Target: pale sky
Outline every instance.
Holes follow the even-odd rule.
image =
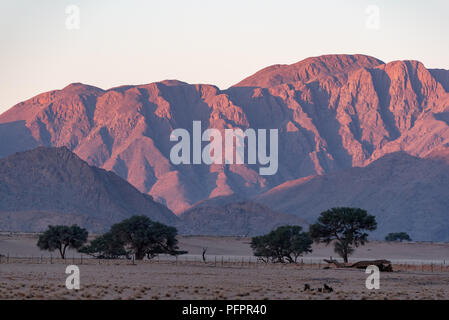
[[[429,68],[449,68],[449,1],[445,0],[368,0],[320,0],[314,1],[284,0],[149,0],[0,0],[0,113],[15,104],[43,92],[64,87],[72,82],[80,82],[100,87],[104,89],[125,84],[141,84],[170,79],[176,79],[192,83],[209,83],[225,89],[262,68],[274,64],[290,64],[311,56],[335,53],[361,53],[376,57],[386,62],[401,59],[419,60]],[[69,5],[76,5],[79,10],[79,29],[68,30],[66,23],[68,16],[66,10]],[[375,8],[379,8],[379,19],[376,19]]]

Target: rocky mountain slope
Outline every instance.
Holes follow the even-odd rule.
[[[321,176],[315,176],[286,182],[261,195],[257,196],[254,200],[281,212],[297,215],[310,223],[314,222],[321,212],[333,207],[345,206],[365,208],[370,214],[375,215],[378,223],[378,230],[372,233],[374,238],[383,239],[387,233],[404,231],[410,234],[413,240],[430,241],[449,241],[449,169],[447,153],[432,154],[433,158],[419,158],[411,156],[403,152],[398,152],[387,155],[363,168],[353,168]]]
[[[180,220],[178,226],[180,233],[190,235],[212,235],[235,236],[253,236],[265,234],[278,227],[284,225],[299,225],[306,227],[305,221],[294,215],[290,215],[276,212],[268,207],[248,200],[238,200],[232,196],[226,197],[219,197],[208,200],[202,201],[180,215]]]
[[[39,147],[33,150],[15,154],[0,160],[0,230],[9,231],[42,231],[50,224],[64,224],[69,225],[76,223],[92,231],[101,232],[107,230],[112,224],[136,214],[145,215],[156,221],[173,225],[178,221],[177,217],[166,207],[156,202],[149,196],[141,193],[127,182],[112,172],[90,166],[64,147],[56,148]]]
[[[0,116],[0,157],[39,146],[65,146],[91,165],[114,171],[141,191],[152,196],[178,214],[188,209],[198,201],[218,196],[238,195],[252,197],[287,181],[318,174],[325,174],[357,166],[365,166],[384,155],[401,150],[418,157],[425,157],[436,149],[449,143],[449,84],[446,70],[429,70],[418,61],[396,61],[388,63],[363,55],[329,55],[310,58],[292,65],[279,65],[268,67],[226,90],[220,90],[212,85],[192,85],[178,81],[164,81],[145,85],[125,86],[105,90],[82,84],[73,84],[62,89],[44,93],[16,105]],[[178,128],[192,130],[192,120],[201,120],[203,128],[274,128],[279,130],[279,171],[274,176],[259,176],[257,165],[172,165],[169,159],[170,148],[175,143],[168,141],[171,130]]]

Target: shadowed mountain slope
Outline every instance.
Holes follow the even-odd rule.
[[[182,234],[199,235],[245,236],[253,236],[265,234],[279,226],[286,225],[297,225],[306,226],[305,221],[295,216],[276,212],[268,207],[251,201],[235,201],[234,197],[230,196],[222,199],[216,198],[201,202],[179,216],[180,220],[178,227]]]
[[[141,193],[127,182],[114,173],[90,166],[66,148],[50,148],[40,147],[33,150],[15,154],[0,160],[0,229],[8,231],[40,231],[44,229],[50,224],[69,224],[76,223],[92,231],[106,231],[112,224],[136,214],[145,215],[156,221],[174,225],[177,220],[176,216],[164,206],[156,202],[149,196]]]
[[[278,211],[296,215],[304,219],[309,223],[313,223],[321,212],[333,207],[347,206],[364,208],[371,214],[375,215],[378,223],[378,230],[372,233],[374,237],[381,239],[390,232],[406,232],[410,234],[413,240],[436,241],[449,241],[449,166],[446,162],[439,160],[417,158],[402,152],[387,155],[363,168],[353,168],[327,175],[289,181],[253,199]]]

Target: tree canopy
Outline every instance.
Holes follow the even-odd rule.
[[[254,255],[266,262],[270,261],[283,263],[286,262],[293,263],[297,262],[297,258],[307,253],[312,252],[311,247],[312,241],[306,232],[302,232],[302,227],[298,226],[281,226],[265,235],[251,238],[251,248],[253,249]]]
[[[309,231],[311,238],[317,242],[323,242],[327,244],[335,240],[334,248],[335,252],[343,258],[344,262],[348,262],[348,256],[354,252],[354,248],[360,245],[364,245],[367,240],[368,235],[365,231],[374,231],[377,227],[377,223],[374,216],[368,214],[365,210],[358,208],[339,207],[331,209],[321,213],[316,223],[311,225]]]
[[[114,259],[118,258],[122,256],[128,256],[128,254],[124,247],[123,241],[121,241],[110,232],[107,232],[91,241],[89,245],[82,247],[79,251],[97,258],[106,259]]]
[[[406,241],[412,241],[411,237],[405,232],[399,232],[395,233],[389,233],[385,238],[386,241],[401,241],[399,242]]]
[[[184,251],[179,251],[177,244],[177,229],[151,220],[146,216],[134,216],[112,226],[109,232],[97,238],[81,250],[84,252],[100,258],[116,258],[122,256],[128,257],[134,253],[136,260],[141,260],[146,256],[150,259],[159,254],[166,254],[177,255],[185,253]]]
[[[58,250],[60,254],[62,259],[65,259],[66,251],[67,248],[79,249],[86,243],[88,236],[88,231],[76,225],[68,226],[58,225],[54,226],[50,225],[46,231],[41,235],[40,235],[38,240],[37,245],[41,250],[46,250],[51,251]]]

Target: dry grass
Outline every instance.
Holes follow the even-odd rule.
[[[379,290],[370,291],[365,288],[366,275],[363,270],[351,269],[319,269],[317,265],[274,265],[256,264],[250,265],[230,264],[218,265],[189,262],[180,263],[143,261],[131,266],[129,261],[109,261],[109,264],[100,264],[94,260],[85,260],[83,265],[79,265],[81,274],[81,289],[77,291],[65,289],[65,268],[67,264],[60,260],[54,260],[52,264],[40,264],[21,261],[0,265],[2,277],[0,281],[0,299],[185,299],[368,299],[449,299],[447,288],[449,281],[449,272],[411,270],[404,267],[399,271],[381,274],[381,286]],[[330,293],[319,292],[317,288],[322,288],[325,283],[334,288],[334,292]],[[313,291],[302,291],[306,283],[310,284]]]

